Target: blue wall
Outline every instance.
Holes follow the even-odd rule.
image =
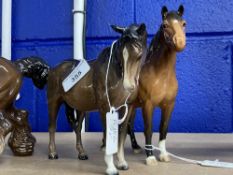
[[[181,2],[185,7],[185,13],[184,17],[187,21],[187,47],[182,53],[178,54],[177,65],[177,72],[179,83],[179,91],[175,108],[172,118],[170,127],[170,131],[175,132],[233,132],[232,95],[232,85],[233,33],[233,20],[232,15],[233,1],[225,0],[220,1],[218,0],[182,0],[149,0],[145,1],[139,0],[119,0],[115,1],[111,0],[87,0],[87,40],[86,44],[87,52],[87,59],[96,58],[99,52],[117,38],[117,34],[110,29],[109,24],[128,25],[134,22],[138,23],[145,22],[147,26],[149,35],[148,42],[156,32],[161,21],[160,10],[163,5],[167,5],[169,9],[177,9]],[[54,66],[63,60],[68,58],[72,58],[72,0],[13,0],[13,59],[33,55],[37,55],[46,59],[48,63]],[[47,131],[48,127],[48,116],[45,91],[41,91],[34,88],[30,80],[25,79],[21,94],[22,98],[17,102],[17,106],[28,109],[30,113],[30,120],[34,131]],[[101,130],[101,126],[98,113],[91,113],[88,120],[88,131],[97,131]],[[63,108],[59,114],[58,131],[69,131],[70,129],[65,118]],[[135,128],[137,132],[143,130],[143,124],[140,110],[138,109]],[[160,118],[159,115],[160,111],[156,109],[154,120],[154,130],[157,131]]]

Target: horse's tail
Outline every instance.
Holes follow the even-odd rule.
[[[28,57],[16,60],[14,63],[16,66],[21,72],[25,77],[31,78],[35,86],[40,89],[43,89],[44,87],[47,83],[50,67],[43,59],[39,57],[31,56],[32,57]]]
[[[78,123],[79,119],[79,117],[78,119],[79,115],[78,113],[75,117],[75,109],[71,107],[66,103],[65,104],[65,113],[69,123],[73,129],[77,128]],[[77,111],[76,111],[77,113],[79,112]]]

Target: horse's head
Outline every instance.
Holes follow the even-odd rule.
[[[111,26],[116,32],[121,33],[122,36],[119,40],[120,48],[120,52],[119,52],[121,60],[120,61],[122,65],[123,71],[123,85],[126,90],[131,92],[135,90],[136,89],[139,75],[141,64],[145,54],[146,48],[147,33],[145,24],[135,25],[137,24],[133,24],[127,27],[120,27],[113,25]]]
[[[185,32],[186,22],[182,17],[184,12],[184,8],[183,5],[180,5],[179,9],[178,7],[178,11],[172,11],[168,12],[168,10],[166,6],[163,6],[162,10],[161,11],[162,19],[163,21],[161,27],[162,32],[163,32],[166,44],[170,46],[169,47],[173,48],[177,51],[181,51],[185,48],[186,42],[186,37]]]

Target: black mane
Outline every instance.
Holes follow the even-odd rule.
[[[35,86],[40,89],[44,89],[43,88],[47,82],[48,75],[50,67],[43,59],[39,57],[31,56],[32,57],[28,57],[16,60],[14,63],[16,66],[25,77],[31,78]]]
[[[110,66],[115,65],[113,66],[118,76],[121,77],[122,75],[122,70],[123,72],[122,65],[122,60],[118,57],[120,56],[119,53],[122,49],[123,47],[122,48],[122,43],[121,39],[122,38],[118,39],[116,43],[115,43],[113,47],[112,54],[111,62]],[[108,65],[111,49],[111,45],[110,47],[106,47],[100,54],[97,59],[98,59],[99,63]]]

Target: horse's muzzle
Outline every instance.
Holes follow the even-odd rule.
[[[174,36],[173,38],[173,42],[175,46],[176,51],[178,52],[182,51],[185,47],[186,45],[186,41],[185,37],[180,37]]]
[[[124,81],[123,84],[125,90],[130,93],[134,92],[137,88],[136,83],[137,82],[134,82]]]

